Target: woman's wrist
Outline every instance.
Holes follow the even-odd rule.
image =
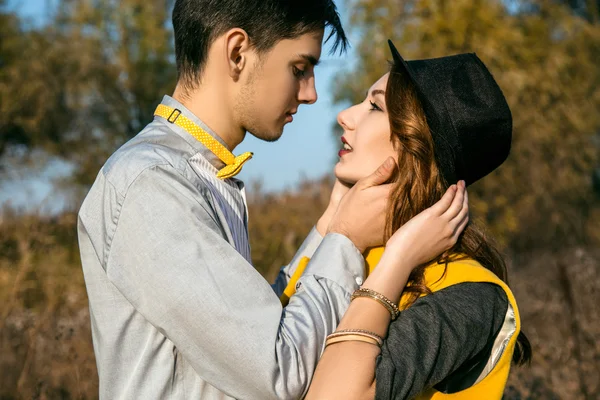
[[[389,299],[397,303],[399,302],[401,294],[407,283],[411,272],[416,266],[410,264],[401,257],[394,254],[387,253],[387,249],[385,250],[377,266],[371,274],[367,278],[362,286],[366,288],[371,289],[385,296]]]

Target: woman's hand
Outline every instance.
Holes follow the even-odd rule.
[[[438,202],[411,219],[393,234],[387,243],[385,253],[403,260],[403,264],[414,268],[431,260],[454,246],[469,220],[468,197],[464,181],[459,181],[458,185],[452,185]]]
[[[350,190],[350,186],[342,182],[336,178],[330,197],[330,200],[327,208],[324,213],[318,221],[316,227],[318,232],[323,236],[325,236],[328,227],[330,223],[332,218],[336,211],[341,200],[346,193]]]

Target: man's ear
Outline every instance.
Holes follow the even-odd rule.
[[[248,35],[245,30],[239,28],[235,28],[228,31],[224,36],[228,70],[230,76],[236,81],[238,80],[240,75],[243,70],[249,63],[249,58],[251,58],[251,52],[252,52]]]

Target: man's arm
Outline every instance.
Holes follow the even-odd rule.
[[[330,199],[327,207],[324,212],[308,235],[292,260],[288,265],[282,267],[275,282],[272,286],[276,294],[280,297],[289,283],[290,279],[293,275],[301,259],[305,257],[310,259],[326,234],[331,221],[338,208],[340,202],[343,197],[349,190],[349,186],[336,179],[330,195]]]
[[[349,303],[349,295],[356,288],[363,274],[364,262],[359,252],[345,236],[332,234],[326,236],[311,260],[311,272],[301,279],[302,287],[284,311],[271,287],[260,275],[223,237],[208,205],[197,188],[179,175],[174,169],[164,166],[147,169],[131,185],[122,205],[106,265],[108,278],[143,316],[170,340],[204,380],[233,397],[240,398],[298,398],[305,392],[323,347],[326,336],[334,330]]]
[[[313,227],[296,253],[289,264],[281,268],[275,281],[271,286],[278,297],[283,293],[300,260],[305,257],[311,258],[318,247],[322,243],[323,238],[316,228],[317,227]]]

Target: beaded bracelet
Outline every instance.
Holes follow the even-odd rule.
[[[396,319],[400,313],[400,311],[397,305],[385,296],[371,289],[367,288],[359,288],[353,293],[351,297],[351,301],[359,297],[363,297],[370,298],[378,302],[383,306],[390,312],[392,321]]]

